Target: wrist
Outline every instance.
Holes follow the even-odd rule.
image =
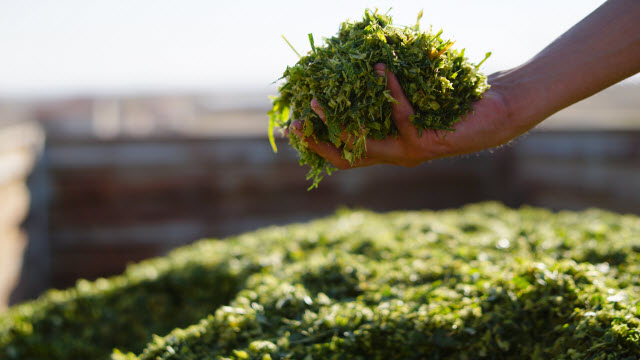
[[[489,76],[488,81],[491,87],[492,92],[502,101],[505,109],[505,122],[509,123],[511,128],[514,132],[514,137],[523,133],[534,127],[553,113],[551,100],[540,77],[525,64],[521,66],[510,70],[497,72]]]

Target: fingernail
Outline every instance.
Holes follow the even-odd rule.
[[[316,98],[313,98],[311,102],[311,107],[315,109],[319,106],[319,104]]]
[[[384,64],[380,63],[379,63],[375,65],[374,68],[375,73],[379,76],[385,76],[386,74],[386,67]]]
[[[303,135],[302,134],[302,124],[299,120],[295,120],[290,124],[289,128],[292,132],[299,136]]]

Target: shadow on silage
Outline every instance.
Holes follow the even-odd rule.
[[[108,279],[102,279],[95,282],[81,281],[73,288],[63,291],[50,291],[38,300],[17,306],[0,321],[0,359],[107,359],[115,347],[125,351],[140,352],[154,334],[163,335],[177,327],[183,327],[196,322],[233,298],[241,288],[248,275],[256,269],[245,269],[235,274],[226,261],[218,264],[192,264],[174,267],[150,279],[130,280],[131,270],[123,275]]]

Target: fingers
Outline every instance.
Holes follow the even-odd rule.
[[[306,143],[309,149],[322,157],[340,169],[345,169],[382,163],[388,163],[407,166],[414,166],[423,161],[414,160],[420,156],[407,156],[407,148],[416,148],[420,138],[417,130],[409,118],[414,114],[412,106],[405,95],[401,85],[397,78],[391,71],[387,70],[385,64],[380,63],[373,66],[376,75],[386,77],[387,81],[387,88],[390,94],[397,102],[392,103],[392,117],[400,134],[398,138],[390,138],[383,140],[366,139],[366,155],[351,164],[346,160],[342,158],[342,150],[330,143],[318,142],[310,137],[304,137],[302,130],[302,124],[299,120],[291,123],[290,130]],[[324,123],[327,123],[325,111],[315,97],[311,102],[311,107]],[[357,137],[344,132],[340,133],[339,138],[350,150]]]
[[[311,102],[311,107],[314,111],[326,125],[327,123],[325,114],[323,109],[319,103],[316,98],[313,98]],[[347,133],[343,131],[339,135],[340,140],[350,149],[351,149],[355,141],[355,137],[351,136]]]
[[[378,163],[376,160],[365,158],[360,159],[351,164],[349,161],[342,158],[341,151],[330,143],[318,142],[311,137],[304,137],[302,130],[302,124],[297,120],[292,122],[289,128],[291,132],[292,132],[305,141],[309,149],[325,159],[339,169],[346,169],[372,165]]]
[[[392,117],[402,138],[414,140],[418,139],[418,132],[414,125],[411,123],[410,116],[414,114],[413,108],[405,95],[401,85],[395,75],[390,71],[386,69],[386,64],[379,63],[374,66],[374,70],[377,75],[382,77],[386,76],[387,80],[387,88],[394,99],[397,100],[397,103],[392,103]]]
[[[320,105],[316,98],[313,98],[311,102],[311,106],[314,111],[321,119],[326,125],[326,119],[324,111]]]

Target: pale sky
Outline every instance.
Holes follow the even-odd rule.
[[[314,2],[297,0],[251,1],[73,0],[0,0],[0,96],[21,97],[144,92],[231,90],[275,91],[275,86],[270,84],[280,77],[286,66],[295,64],[297,57],[280,37],[283,33],[301,53],[310,50],[306,34],[313,33],[318,45],[321,38],[335,35],[341,21],[361,18],[365,8],[378,8],[385,13],[390,8],[396,25],[413,25],[418,11],[425,9],[421,25],[444,30],[443,36],[454,39],[458,48],[465,47],[467,56],[474,62],[480,61],[488,50],[494,54],[481,68],[487,73],[516,66],[528,59],[601,4],[603,0],[545,0],[529,1],[501,0],[407,1],[327,0]]]

